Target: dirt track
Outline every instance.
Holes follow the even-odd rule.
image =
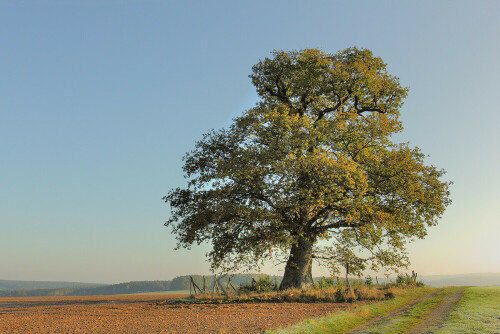
[[[0,298],[0,333],[258,333],[268,329],[274,329],[287,326],[308,318],[318,317],[341,310],[354,307],[350,304],[322,303],[260,303],[205,305],[191,305],[173,304],[157,305],[156,301],[181,297],[178,295],[146,295],[114,296],[58,297]]]
[[[453,308],[463,296],[464,292],[464,289],[460,289],[454,293],[444,296],[442,302],[432,313],[425,317],[421,323],[410,332],[410,334],[414,334],[433,333],[437,329],[444,323],[451,312]]]
[[[441,300],[437,307],[436,307],[419,322],[417,326],[408,331],[407,333],[412,334],[434,333],[446,320],[455,305],[463,297],[464,288],[462,288],[453,293],[441,297]],[[436,292],[418,298],[411,303],[395,310],[383,316],[371,320],[353,330],[347,333],[357,333],[361,334],[366,333],[382,333],[391,329],[392,324],[396,323],[401,317],[413,307],[419,303],[434,296],[441,290],[434,291]]]

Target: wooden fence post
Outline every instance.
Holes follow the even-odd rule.
[[[197,291],[196,290],[201,293],[201,290],[197,284],[195,283],[193,277],[192,279],[192,275],[191,277],[190,275],[191,283],[193,286],[194,293],[196,296]]]
[[[235,292],[238,293],[237,289],[235,288],[233,284],[232,284],[229,280],[228,285],[230,285]]]
[[[227,298],[229,297],[227,293],[224,289],[223,286],[217,278],[218,287],[219,285],[220,289]]]
[[[215,273],[214,277],[214,281],[212,289],[212,298],[214,297],[215,289],[217,282],[216,280],[217,276]]]

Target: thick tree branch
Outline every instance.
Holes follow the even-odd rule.
[[[278,92],[276,92],[271,88],[267,86],[264,87],[264,88],[267,93],[272,96],[277,98],[283,103],[290,107],[292,107],[292,104],[288,97],[280,92],[280,88],[278,86]]]
[[[324,110],[319,111],[317,119],[314,121],[316,122],[322,119],[326,114],[331,112],[338,111],[339,108],[343,106],[350,96],[351,95],[347,95],[344,99],[342,99],[336,94],[338,101],[336,105],[332,107],[323,109]]]
[[[354,107],[358,115],[360,115],[364,112],[373,112],[384,113],[386,112],[381,109],[376,107],[362,107],[358,106],[359,100],[358,96],[356,94],[354,97]]]

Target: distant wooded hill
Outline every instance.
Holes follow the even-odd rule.
[[[0,281],[0,286],[4,282],[12,282],[7,287],[21,286],[21,289],[12,289],[0,291],[0,297],[46,296],[73,296],[96,295],[110,295],[140,293],[170,291],[189,290],[190,280],[191,275],[177,277],[168,281],[139,281],[108,285],[102,285],[74,286],[82,283],[58,282],[39,282],[38,286],[35,281],[30,284],[23,284],[19,281]],[[239,285],[245,282],[251,282],[252,278],[257,279],[268,275],[254,274],[241,274],[230,277],[233,285]],[[214,276],[210,276],[192,275],[194,281],[202,290],[204,283],[207,289],[211,288],[214,280]],[[56,283],[60,283],[63,285],[56,288],[39,288],[42,286],[57,286]],[[222,284],[227,283],[229,277],[222,277],[220,280]],[[272,276],[271,279],[280,281],[282,277]],[[18,282],[17,286],[14,282]]]

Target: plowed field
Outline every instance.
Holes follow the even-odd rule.
[[[0,298],[0,333],[258,333],[268,329],[274,329],[287,326],[308,318],[317,317],[356,306],[351,304],[325,303],[255,303],[233,304],[161,304],[156,302],[182,297],[181,295],[163,294],[143,294],[141,295],[112,296],[58,297],[42,297]]]

